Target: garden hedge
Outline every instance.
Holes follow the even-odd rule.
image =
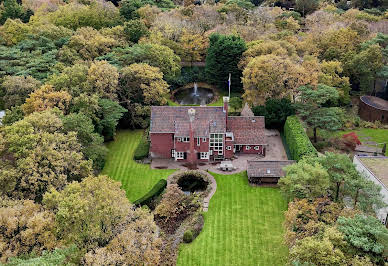
[[[153,199],[159,196],[164,190],[167,186],[167,182],[165,179],[161,179],[155,184],[151,190],[142,197],[132,203],[138,206],[149,205]]]
[[[142,138],[136,149],[134,153],[134,159],[137,160],[141,160],[147,157],[148,157],[150,145],[149,141],[146,138],[142,137]]]
[[[286,121],[284,127],[284,132],[287,144],[289,148],[291,155],[292,159],[298,161],[306,156],[317,156],[317,151],[312,144],[305,131],[303,126],[300,121],[298,117],[294,116],[289,116]]]

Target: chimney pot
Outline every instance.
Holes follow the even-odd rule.
[[[195,109],[194,108],[190,108],[188,111],[188,115],[189,115],[190,122],[193,122],[195,118]]]

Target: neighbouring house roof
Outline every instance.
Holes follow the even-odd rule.
[[[287,160],[285,161],[248,161],[247,164],[247,171],[248,177],[281,177],[285,176],[285,172],[283,170],[284,167],[294,163],[296,162],[291,160]]]
[[[227,132],[233,132],[235,143],[239,145],[256,144],[266,144],[265,127],[265,120],[263,116],[241,117],[243,116],[229,116],[228,121]]]
[[[359,159],[366,168],[378,179],[388,188],[388,157],[382,156],[358,156]]]
[[[254,115],[253,111],[251,109],[247,103],[246,102],[241,112],[241,116],[246,117],[253,117]]]
[[[150,133],[175,133],[176,136],[189,136],[190,120],[189,121],[188,110],[191,108],[195,109],[195,118],[193,122],[194,137],[207,137],[211,133],[226,133],[226,116],[223,111],[223,107],[210,107],[172,106],[151,106],[151,114]]]

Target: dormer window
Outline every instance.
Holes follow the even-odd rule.
[[[268,168],[266,171],[267,174],[270,174],[271,172],[270,168],[269,170]]]

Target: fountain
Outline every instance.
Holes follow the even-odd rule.
[[[174,97],[177,102],[182,105],[204,105],[208,104],[212,101],[214,97],[214,93],[212,89],[202,87],[198,87],[198,86],[197,82],[194,82],[193,87],[188,87],[180,89],[174,94]]]
[[[198,97],[199,96],[198,91],[198,87],[197,82],[194,82],[194,89],[193,96]]]

